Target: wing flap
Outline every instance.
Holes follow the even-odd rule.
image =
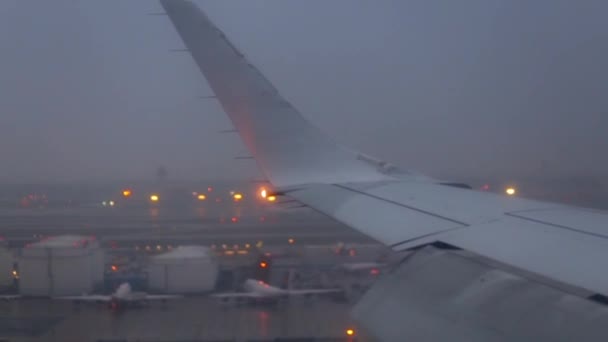
[[[603,262],[608,256],[608,240],[573,231],[564,230],[540,223],[523,221],[515,218],[505,217],[498,221],[482,225],[472,226],[455,234],[448,234],[438,237],[438,240],[539,275],[567,284],[579,287],[595,293],[608,294],[608,277],[601,271]]]

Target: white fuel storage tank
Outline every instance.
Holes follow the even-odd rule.
[[[215,257],[209,248],[202,246],[179,246],[173,250],[150,258],[148,266],[148,274],[149,288],[152,290],[170,293],[200,293],[212,291],[215,286],[218,274],[218,264]]]
[[[38,242],[30,244],[23,249],[18,259],[19,275],[19,291],[22,295],[31,296],[51,296],[76,295],[93,292],[95,288],[103,282],[104,268],[104,255],[98,241],[93,237],[73,235],[66,235],[62,236],[50,237]]]

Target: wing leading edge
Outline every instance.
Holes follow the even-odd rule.
[[[189,1],[160,0],[162,4],[199,68],[206,78],[220,103],[268,179],[276,186],[283,187],[301,184],[342,182],[346,177],[351,181],[372,181],[388,178],[377,172],[373,165],[363,160],[356,154],[338,145],[305,119],[300,114],[246,58],[209,19],[198,7]]]
[[[336,144],[303,118],[278,92],[270,83],[228,40],[200,9],[189,1],[177,0],[161,0],[162,5],[248,148],[273,185],[281,189],[289,189],[287,195],[398,250],[406,249],[435,242],[441,242],[464,249],[537,275],[599,294],[608,295],[608,275],[600,271],[602,260],[608,259],[608,218],[606,214],[558,205],[500,196],[456,188],[409,176],[394,177],[386,171],[385,164],[353,152]]]

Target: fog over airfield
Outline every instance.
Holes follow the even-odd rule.
[[[307,118],[344,144],[403,166],[439,177],[600,177],[608,173],[608,97],[605,90],[608,83],[608,2],[559,0],[519,1],[506,0],[426,1],[314,0],[196,1],[221,29]],[[184,47],[167,17],[146,15],[162,10],[157,1],[4,0],[0,2],[0,183],[88,180],[153,179],[157,166],[166,165],[171,179],[252,178],[258,173],[252,161],[232,159],[247,153],[236,135],[216,133],[232,127],[216,101],[196,98],[212,94],[188,53],[168,51]]]

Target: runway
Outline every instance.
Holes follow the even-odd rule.
[[[281,308],[274,309],[250,307],[224,307],[209,298],[203,297],[192,297],[163,304],[154,304],[147,308],[130,310],[119,313],[114,313],[104,307],[84,307],[77,309],[71,303],[39,299],[18,302],[0,303],[0,326],[1,336],[12,341],[28,342],[39,341],[75,342],[114,341],[254,341],[271,341],[277,338],[301,340],[315,338],[320,341],[350,341],[345,335],[344,330],[355,326],[348,316],[349,304],[326,301],[310,302],[292,302]]]

